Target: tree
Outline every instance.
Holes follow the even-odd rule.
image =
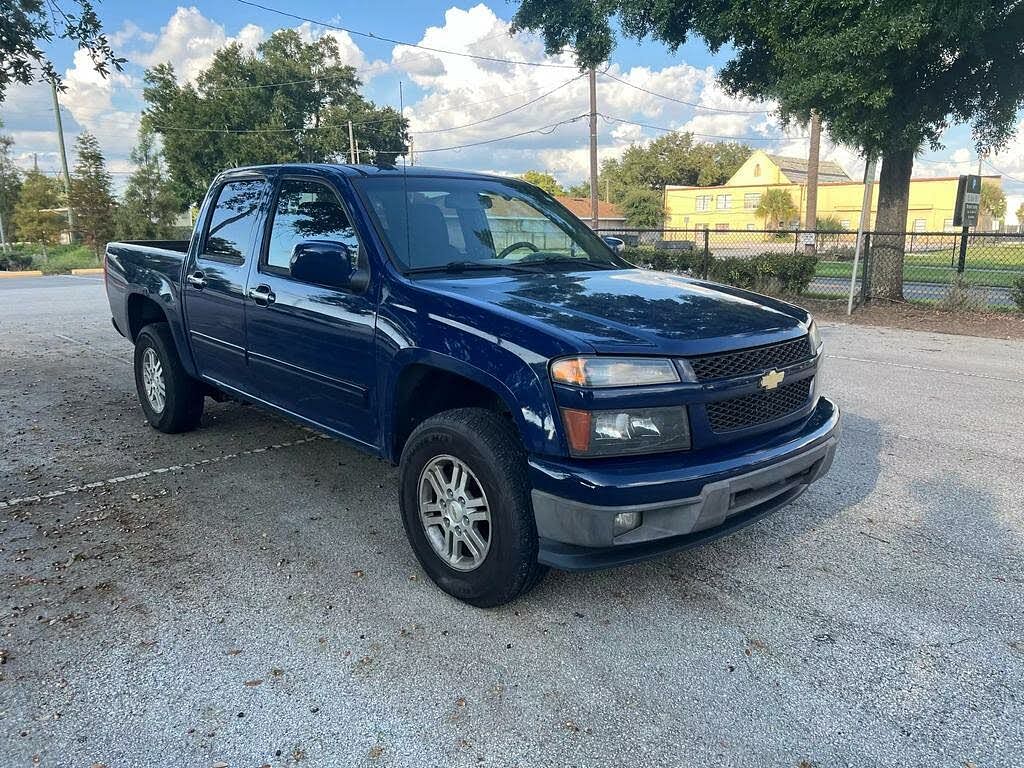
[[[660,229],[664,223],[664,207],[663,194],[653,190],[635,189],[628,192],[624,197],[620,205],[625,216],[626,224],[630,227],[645,229]]]
[[[1018,226],[1018,232],[1024,232],[1024,203],[1021,203],[1018,207],[1016,211],[1016,215]]]
[[[602,163],[599,185],[602,190],[608,189],[611,202],[622,202],[632,190],[662,190],[667,185],[712,185],[724,183],[751,154],[751,148],[743,144],[729,143],[708,144],[695,142],[690,133],[670,133],[645,145],[633,144],[618,158],[609,158]]]
[[[77,0],[63,4],[53,0],[11,0],[6,3],[0,30],[0,103],[4,98],[7,86],[13,82],[28,84],[35,78],[38,70],[44,80],[55,82],[60,88],[60,78],[54,66],[40,46],[52,43],[55,38],[69,39],[88,52],[96,71],[105,77],[112,67],[120,72],[126,59],[116,57],[103,31],[102,26],[90,0]]]
[[[408,122],[392,107],[378,107],[358,93],[361,83],[352,67],[339,63],[340,53],[336,39],[328,35],[306,44],[295,30],[279,30],[259,46],[255,53],[248,53],[237,43],[219,50],[195,84],[178,84],[172,65],[161,64],[146,72],[144,121],[162,138],[164,156],[181,200],[198,203],[215,174],[227,167],[268,163],[349,161],[348,120],[352,121],[360,160],[388,166],[407,150]],[[278,87],[252,87],[273,83],[285,83]]]
[[[534,170],[528,170],[520,176],[524,181],[540,188],[552,196],[558,196],[565,195],[566,191],[558,182],[553,175],[548,173]],[[589,188],[587,194],[589,197]]]
[[[142,125],[139,132],[138,142],[129,156],[136,169],[130,175],[118,209],[116,220],[118,237],[127,240],[150,239],[165,239],[171,236],[174,219],[183,207],[175,194],[170,180],[165,171],[161,154],[156,144],[156,136],[151,128]]]
[[[108,171],[97,139],[90,132],[83,132],[76,138],[75,147],[77,157],[71,180],[70,204],[75,215],[75,224],[85,243],[99,256],[108,241],[113,238],[114,228],[115,203],[111,190],[111,177]]]
[[[13,138],[5,134],[0,134],[0,223],[4,238],[3,246],[5,250],[15,237],[15,228],[13,224],[13,212],[20,193],[21,183],[21,176],[10,155],[10,150],[14,143]]]
[[[797,208],[788,190],[777,188],[769,188],[762,195],[755,214],[765,218],[765,229],[773,229],[777,226],[782,228],[797,215]]]
[[[1006,197],[999,184],[988,180],[983,180],[981,191],[980,209],[981,213],[986,215],[994,220],[1001,220],[1006,215],[1007,207],[1007,202]]]
[[[588,181],[583,181],[568,187],[566,194],[571,197],[590,197],[590,185]]]
[[[514,28],[541,30],[549,52],[573,46],[581,66],[596,65],[608,58],[616,41],[609,22],[616,17],[625,35],[640,38],[650,35],[676,49],[694,32],[702,36],[714,53],[724,48],[733,54],[719,76],[728,91],[757,99],[775,99],[784,118],[806,123],[813,108],[819,111],[833,139],[859,148],[865,155],[882,157],[876,229],[900,234],[872,238],[873,249],[891,256],[873,259],[872,285],[876,296],[902,298],[903,255],[910,181],[915,153],[925,144],[935,147],[949,122],[971,122],[978,147],[1002,147],[1010,137],[1017,110],[1024,102],[1024,49],[1020,45],[1020,29],[1024,28],[1024,5],[1017,0],[940,0],[881,0],[872,3],[838,0],[826,7],[811,0],[752,4],[745,0],[524,0],[514,19]]]
[[[56,242],[65,222],[63,214],[56,210],[62,206],[62,190],[56,179],[46,176],[36,169],[25,174],[18,198],[15,204],[12,220],[20,240],[38,243],[52,243]]]

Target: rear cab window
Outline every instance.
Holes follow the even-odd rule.
[[[225,182],[218,191],[216,201],[209,219],[199,259],[238,265],[244,264],[252,249],[258,233],[256,228],[259,212],[259,205],[268,183],[263,178],[252,178]]]

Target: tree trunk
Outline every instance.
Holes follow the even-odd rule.
[[[905,239],[909,201],[909,191],[915,151],[911,149],[890,150],[882,155],[877,212],[871,243],[871,297],[892,300],[903,300],[903,274]]]

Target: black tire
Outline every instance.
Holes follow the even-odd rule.
[[[495,607],[512,601],[538,584],[549,570],[537,562],[538,540],[531,502],[524,449],[512,426],[506,418],[485,409],[467,408],[447,411],[426,420],[415,429],[405,445],[400,462],[400,503],[403,523],[414,552],[425,571],[441,589],[460,600],[481,608]],[[456,570],[437,553],[429,541],[419,513],[419,486],[421,473],[433,459],[445,455],[457,458],[471,470],[487,498],[491,520],[489,527],[490,544],[481,564],[471,571]]]
[[[147,421],[156,429],[165,433],[179,433],[194,430],[199,424],[202,416],[204,403],[204,389],[202,384],[189,376],[183,369],[168,323],[155,323],[146,326],[141,330],[135,342],[134,365],[137,393]],[[147,394],[143,371],[147,350],[152,350],[160,364],[165,393],[163,409],[157,410]]]

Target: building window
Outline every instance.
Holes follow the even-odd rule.
[[[730,209],[731,205],[731,194],[722,194],[717,196],[717,210],[726,210]]]
[[[944,230],[955,230],[952,218],[948,218],[943,220],[943,226]]]
[[[755,164],[754,171],[754,176],[756,177],[760,177],[761,175],[761,168],[760,164]]]
[[[761,199],[761,193],[744,193],[744,208],[750,210],[756,209],[759,207]]]
[[[715,223],[715,231],[728,231],[729,227],[728,223]]]
[[[926,219],[919,218],[914,220],[913,227],[913,232],[922,232],[926,231]]]
[[[707,223],[698,223],[695,225],[695,229],[700,230],[708,230],[709,227]]]
[[[703,211],[710,210],[712,197],[711,195],[698,195],[696,198],[696,211]]]
[[[755,225],[753,223],[749,223],[745,226],[748,231],[752,231],[755,229]]]
[[[841,227],[846,230],[849,230],[851,225],[851,220],[849,219],[844,219],[840,221],[840,223]]]

